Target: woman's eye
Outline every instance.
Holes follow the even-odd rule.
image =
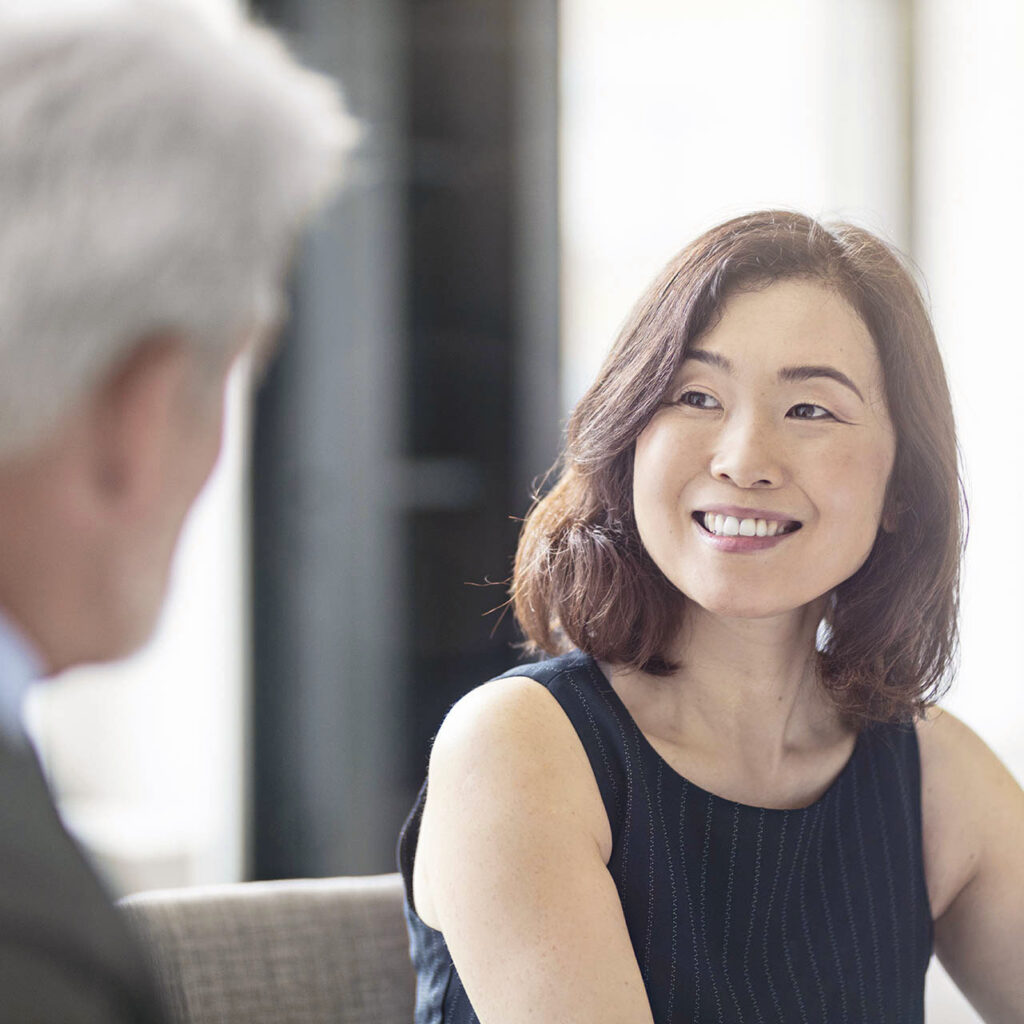
[[[702,409],[709,410],[719,408],[719,403],[712,396],[706,393],[694,390],[690,390],[683,393],[678,400],[678,404],[697,409]]]
[[[794,418],[808,420],[832,419],[836,418],[828,410],[821,406],[808,403],[801,403],[793,407],[790,411],[790,415]]]

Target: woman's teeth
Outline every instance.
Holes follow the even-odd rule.
[[[790,524],[785,521],[773,521],[762,519],[746,518],[742,519],[732,516],[726,516],[709,512],[703,514],[703,524],[708,531],[714,534],[722,536],[771,537],[786,531]]]

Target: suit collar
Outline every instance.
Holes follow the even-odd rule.
[[[25,694],[31,682],[43,674],[43,661],[30,643],[0,607],[0,733],[14,739],[23,739],[25,734],[22,718],[22,705]]]

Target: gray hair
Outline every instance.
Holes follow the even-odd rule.
[[[213,363],[224,364],[248,331],[270,329],[283,313],[286,265],[307,217],[331,195],[358,132],[332,79],[299,66],[276,35],[242,16],[218,27],[182,5],[150,0],[107,4],[90,12],[41,6],[38,18],[20,16],[0,0],[0,459],[39,441],[145,337],[167,332],[182,336]]]

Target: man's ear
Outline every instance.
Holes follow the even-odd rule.
[[[161,499],[164,475],[169,471],[167,456],[175,432],[181,430],[186,397],[191,384],[192,356],[185,342],[172,336],[160,336],[144,341],[112,371],[94,394],[90,411],[93,445],[92,473],[97,497],[104,504],[127,517]]]

